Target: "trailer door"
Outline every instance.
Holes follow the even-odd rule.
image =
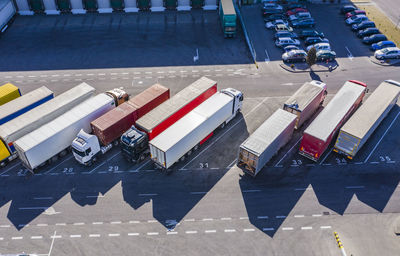
[[[164,0],[164,5],[167,9],[171,10],[175,10],[178,4],[177,0]]]
[[[40,13],[44,11],[44,8],[42,0],[29,0],[29,3],[31,10],[37,13]]]
[[[56,0],[57,5],[59,10],[62,12],[69,12],[71,9],[70,1],[68,0]]]
[[[110,0],[110,4],[113,9],[113,10],[120,11],[124,9],[124,1],[122,0]]]
[[[204,0],[191,0],[191,7],[194,8],[202,8],[204,5]]]
[[[137,7],[141,10],[149,10],[150,8],[150,0],[137,0]]]
[[[83,0],[84,6],[84,8],[88,11],[96,11],[98,9],[97,2],[96,0]]]

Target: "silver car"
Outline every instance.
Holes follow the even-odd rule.
[[[400,49],[396,47],[389,47],[379,50],[375,51],[374,55],[376,59],[400,59]]]

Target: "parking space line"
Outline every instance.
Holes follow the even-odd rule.
[[[301,227],[301,230],[312,230],[312,227],[308,226],[306,227]]]
[[[70,235],[70,238],[81,238],[81,235]]]
[[[181,168],[185,168],[186,167],[196,159],[209,148],[213,145],[228,132],[232,129],[243,120],[244,120],[244,118],[250,114],[265,102],[268,98],[267,96],[266,98],[265,98],[251,110],[245,115],[243,116],[234,124],[222,134],[214,140],[205,148],[198,154],[187,163]]]
[[[279,219],[283,219],[287,217],[285,216],[276,216],[275,218]]]
[[[236,157],[226,168],[230,168],[236,163],[237,159]]]
[[[262,191],[258,189],[255,189],[251,190],[244,190],[241,192],[245,193],[249,193],[260,192]]]
[[[321,217],[323,215],[321,214],[312,214],[312,217]]]
[[[89,234],[89,237],[100,237],[100,234]]]
[[[44,237],[42,236],[31,236],[31,239],[41,239]]]
[[[121,235],[118,233],[111,233],[107,235],[110,237],[117,237]]]
[[[299,218],[306,217],[304,215],[294,215],[295,218]]]
[[[294,230],[293,227],[283,227],[282,230],[285,231],[289,231]]]
[[[179,233],[175,231],[174,231],[169,231],[165,234],[170,235],[175,235]]]
[[[1,175],[5,174],[6,173],[17,166],[21,164],[22,163],[18,163],[13,166],[9,168],[5,171],[0,174]]]
[[[37,200],[51,200],[54,198],[52,197],[35,197],[32,199]]]
[[[257,219],[267,219],[270,217],[266,216],[257,216]]]
[[[331,226],[322,226],[319,228],[324,229],[331,229]]]
[[[214,230],[205,230],[205,233],[215,233],[218,231]]]
[[[364,161],[365,164],[369,159],[380,143],[389,130],[397,119],[400,114],[400,111],[399,111],[393,120],[390,124],[389,126],[381,137],[378,142],[367,157]]]
[[[68,157],[60,163],[58,164],[54,167],[49,170],[50,171],[45,172],[45,174],[47,174],[54,170],[55,169],[66,161],[72,158],[74,156],[72,155],[71,155]]]
[[[234,229],[225,229],[224,232],[227,233],[232,233],[237,231]]]
[[[267,49],[265,49],[266,58],[265,59],[265,63],[269,63],[270,62],[270,58],[268,54]]]
[[[139,233],[128,233],[128,236],[139,236]]]
[[[263,231],[272,231],[275,229],[273,228],[262,228]]]
[[[13,237],[10,239],[15,240],[20,240],[24,238],[21,236],[17,237]]]
[[[286,157],[288,153],[290,153],[295,146],[301,141],[302,137],[300,137],[298,141],[289,149],[290,150],[285,153],[285,154],[278,162],[275,166],[275,167],[279,166],[280,162]]]
[[[205,194],[208,192],[190,192],[190,194],[195,194],[193,195],[201,194]]]
[[[141,196],[156,196],[159,194],[155,193],[144,193],[140,194],[137,195]]]
[[[348,47],[346,45],[345,47],[348,53],[348,58],[352,61],[353,60],[353,56]]]
[[[157,232],[148,232],[147,235],[151,236],[158,235],[160,234]]]
[[[138,171],[142,168],[151,161],[149,160],[148,160],[136,169],[134,170],[137,171]]]
[[[349,189],[362,189],[366,187],[364,186],[347,186],[344,188]]]
[[[184,233],[189,234],[197,234],[197,231],[187,231]]]
[[[331,153],[333,148],[332,147],[329,151],[319,164],[320,165],[322,165],[327,158],[330,154]]]
[[[232,220],[232,218],[228,217],[225,217],[221,218],[221,220]]]
[[[253,232],[256,230],[254,229],[243,229],[244,232]]]

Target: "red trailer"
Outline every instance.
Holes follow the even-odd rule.
[[[136,122],[136,126],[147,134],[150,141],[174,123],[203,102],[217,92],[217,83],[214,81],[205,77],[201,78],[182,90],[175,95],[169,100],[160,105],[145,115]]]
[[[362,101],[364,96],[367,91],[367,85],[361,82],[352,80],[346,82],[329,103],[304,132],[300,147],[299,154],[300,154],[314,161],[317,161],[325,151],[334,137],[335,137],[339,129],[357,108]]]

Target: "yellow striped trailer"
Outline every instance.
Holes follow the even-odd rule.
[[[20,91],[18,87],[10,83],[7,83],[1,86],[0,87],[0,105],[2,105],[21,96],[21,95]]]

